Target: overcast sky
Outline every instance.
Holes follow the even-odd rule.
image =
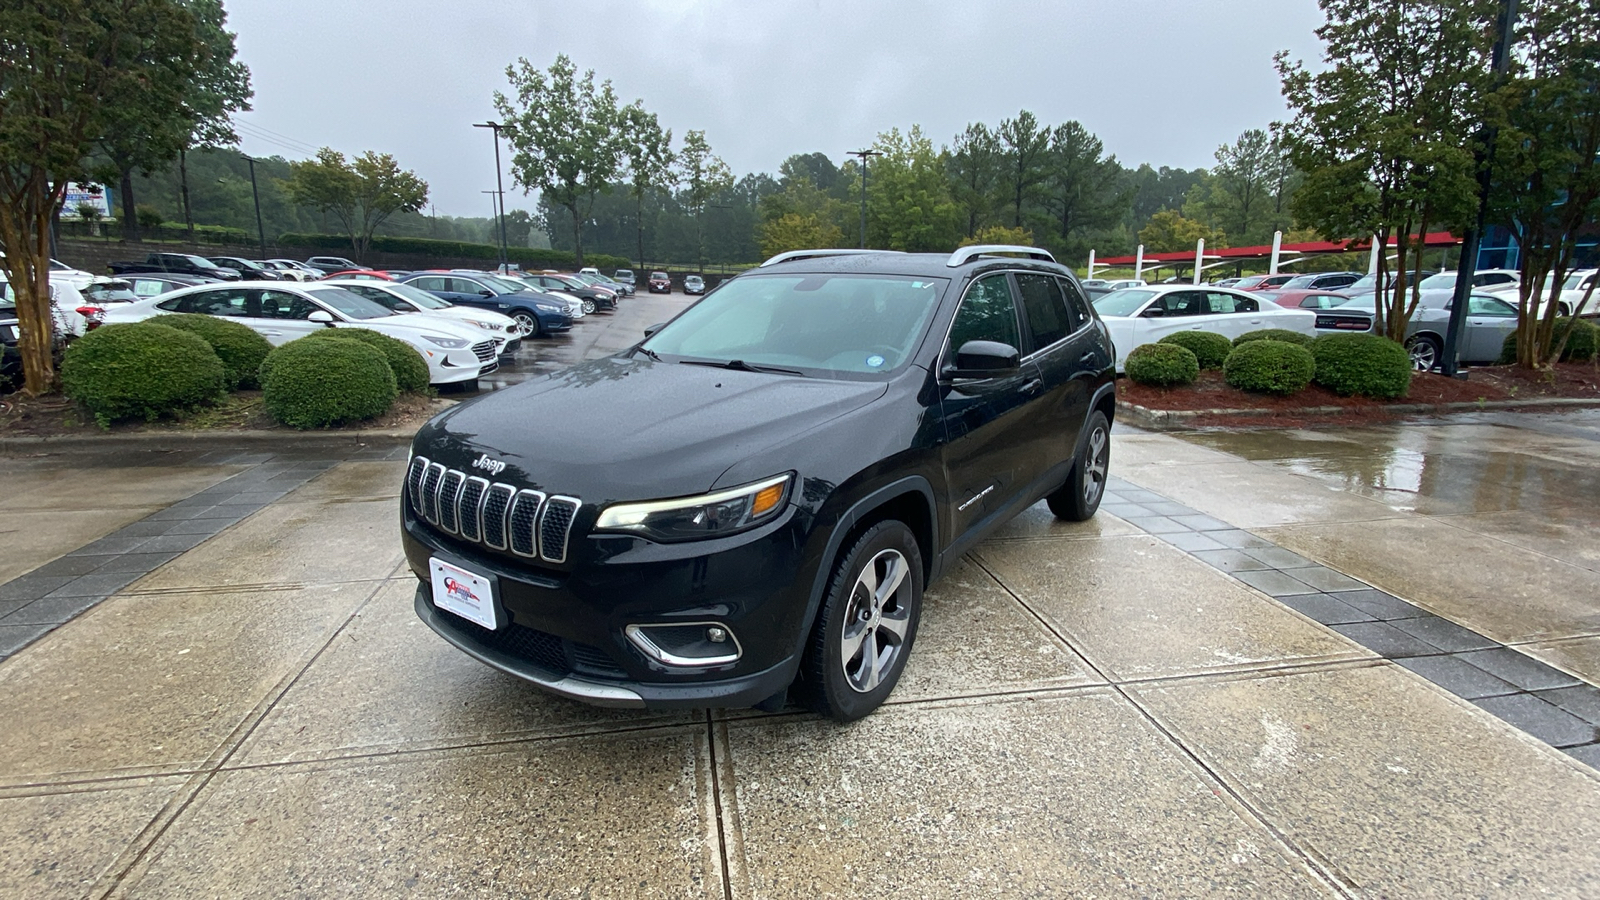
[[[623,102],[641,99],[677,137],[698,127],[737,174],[772,172],[792,153],[822,151],[837,161],[893,126],[921,125],[937,144],[948,143],[972,120],[993,124],[1025,107],[1051,125],[1073,118],[1085,124],[1126,165],[1210,166],[1216,146],[1285,115],[1271,56],[1279,49],[1316,60],[1317,0],[1062,0],[1058,2],[844,2],[840,0],[551,0],[536,3],[463,0],[227,0],[231,28],[238,32],[239,55],[253,72],[255,110],[240,117],[245,153],[303,158],[324,144],[350,154],[372,149],[393,154],[428,182],[438,214],[487,216],[494,182],[493,146],[488,131],[470,126],[493,117],[492,91],[508,87],[503,69],[521,55],[543,69],[561,52],[614,85]],[[507,208],[532,208],[532,200],[513,190],[507,165]]]

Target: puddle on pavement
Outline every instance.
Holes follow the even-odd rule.
[[[1600,472],[1591,453],[1576,453],[1562,440],[1491,425],[1456,425],[1439,427],[1391,426],[1326,431],[1214,431],[1177,434],[1183,440],[1313,478],[1331,487],[1375,499],[1397,509],[1432,514],[1466,514],[1517,510],[1540,512],[1590,504],[1600,493]]]

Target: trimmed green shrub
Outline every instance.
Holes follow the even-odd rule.
[[[1188,349],[1196,356],[1200,369],[1220,369],[1231,350],[1233,345],[1226,337],[1215,333],[1200,331],[1182,331],[1160,338],[1159,344],[1174,344]]]
[[[1223,369],[1225,379],[1229,385],[1242,390],[1288,396],[1298,392],[1311,383],[1316,365],[1311,353],[1303,347],[1284,341],[1262,339],[1247,342],[1235,348],[1226,359]]]
[[[1401,344],[1376,334],[1344,333],[1320,336],[1307,347],[1316,361],[1315,382],[1343,396],[1357,395],[1381,399],[1394,399],[1406,396],[1413,373],[1413,367],[1409,354]]]
[[[1313,340],[1312,336],[1285,329],[1272,328],[1249,331],[1232,340],[1232,344],[1236,347],[1246,343],[1262,340],[1273,340],[1290,343],[1300,346],[1305,346]]]
[[[263,363],[263,406],[277,421],[295,428],[307,429],[369,419],[386,413],[399,394],[394,374],[380,351],[360,341],[298,339],[274,349]]]
[[[410,344],[372,330],[360,328],[326,328],[310,334],[308,338],[317,340],[340,339],[362,342],[379,350],[394,372],[399,390],[408,393],[428,393],[430,380],[428,364]]]
[[[1560,357],[1559,362],[1585,362],[1593,360],[1600,349],[1600,326],[1582,320],[1570,318],[1559,318],[1555,321],[1554,340],[1558,341],[1570,330],[1566,345]],[[1510,364],[1517,361],[1517,336],[1514,330],[1504,340],[1500,355],[1496,362],[1500,364]]]
[[[61,376],[65,394],[86,406],[103,428],[120,419],[139,418],[150,420],[198,406],[224,394],[226,382],[225,366],[207,342],[194,334],[152,322],[101,325],[70,344],[62,359]]]
[[[1125,369],[1128,378],[1136,383],[1161,387],[1191,384],[1199,373],[1199,364],[1195,353],[1187,348],[1173,343],[1154,343],[1139,346],[1133,349],[1126,358]]]
[[[253,387],[257,386],[257,371],[272,348],[270,343],[255,331],[237,322],[201,314],[163,314],[147,320],[197,335],[209,345],[223,363],[228,390]]]

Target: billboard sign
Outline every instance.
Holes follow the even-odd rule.
[[[89,184],[69,183],[67,189],[61,215],[63,220],[76,220],[81,218],[79,211],[81,207],[87,206],[97,209],[102,219],[112,219],[112,201],[110,189],[99,184]]]

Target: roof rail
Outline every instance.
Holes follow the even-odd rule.
[[[759,267],[765,267],[788,261],[830,256],[842,256],[881,253],[896,253],[900,251],[858,249],[811,249],[789,251],[778,254],[761,263]]]
[[[1053,255],[1048,251],[1040,248],[1017,245],[976,245],[959,248],[951,254],[946,264],[949,267],[958,267],[977,257],[1000,255],[1012,255],[1052,262],[1056,261]]]

